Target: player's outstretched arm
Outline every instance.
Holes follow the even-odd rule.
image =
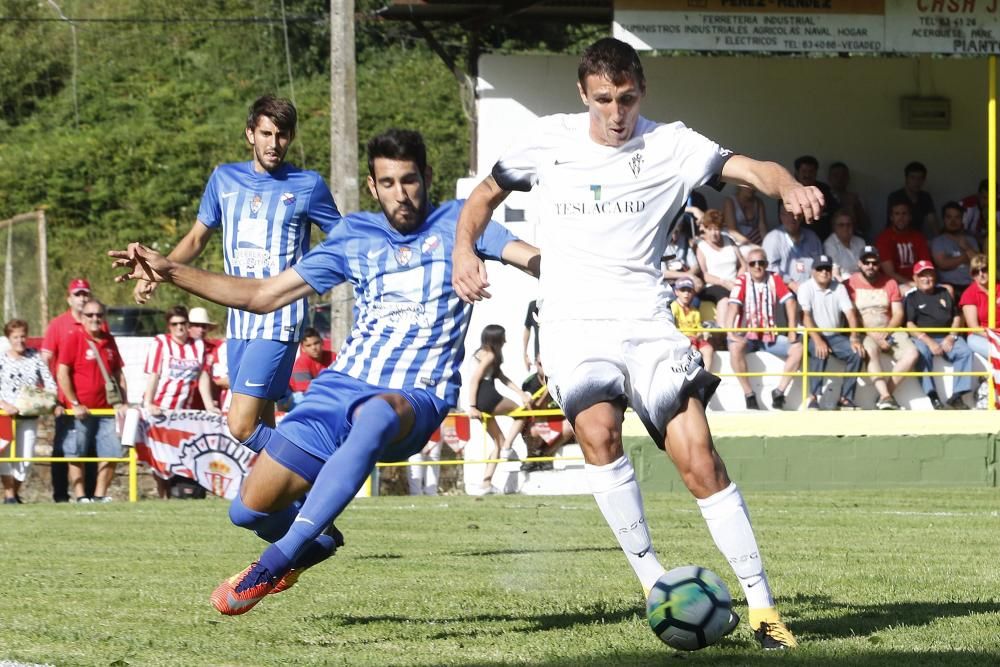
[[[168,258],[179,263],[188,264],[202,253],[214,230],[197,220],[188,232],[169,254]],[[153,295],[158,283],[139,278],[136,282],[133,292],[133,296],[137,304],[145,304]]]
[[[152,282],[170,282],[190,293],[222,305],[260,314],[269,313],[305,296],[316,293],[294,269],[287,269],[276,276],[264,279],[245,278],[225,275],[206,271],[167,259],[154,250],[138,243],[131,243],[126,250],[110,250],[107,255],[115,259],[113,267],[127,269],[127,273],[117,276],[116,282],[142,279]]]
[[[724,180],[751,185],[760,192],[772,198],[780,198],[787,210],[797,217],[802,217],[807,223],[818,219],[825,204],[822,192],[816,186],[804,186],[798,183],[786,169],[777,163],[758,161],[742,155],[734,155],[723,165],[722,176]]]
[[[502,252],[502,258],[506,263],[516,267],[536,278],[540,276],[540,252],[538,248],[521,240],[518,240],[507,243]],[[525,349],[527,349],[527,343],[525,343]]]
[[[490,175],[476,187],[464,204],[457,225],[455,247],[453,251],[453,269],[452,278],[453,286],[460,298],[470,304],[491,296],[487,289],[489,285],[485,265],[475,252],[475,242],[482,234],[494,211],[510,192],[501,189]]]

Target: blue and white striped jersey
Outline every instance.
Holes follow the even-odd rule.
[[[310,251],[294,268],[315,291],[322,294],[339,283],[350,282],[355,291],[354,326],[331,368],[375,386],[397,389],[423,388],[455,406],[461,382],[459,372],[464,353],[464,342],[472,307],[459,299],[452,286],[452,253],[458,216],[465,201],[449,201],[432,210],[423,225],[414,233],[402,234],[393,228],[382,213],[351,213],[327,238],[325,242]],[[517,239],[499,223],[491,221],[476,245],[477,254],[486,259],[500,259],[504,246]]]
[[[302,169],[286,163],[273,173],[257,173],[249,162],[221,164],[209,178],[198,212],[198,220],[211,229],[222,227],[225,268],[227,275],[257,278],[274,276],[299,261],[310,248],[311,221],[328,234],[342,219],[324,179],[316,172]],[[227,338],[297,341],[307,309],[307,300],[302,299],[271,313],[261,315],[229,308],[226,334]]]

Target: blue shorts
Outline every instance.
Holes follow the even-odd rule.
[[[235,369],[235,373],[230,371],[230,388],[233,393],[238,393],[274,401],[281,399],[287,392],[292,369],[299,343],[261,339],[230,339],[226,341],[227,364],[230,369]]]
[[[66,422],[67,431],[63,441],[63,452],[65,457],[74,458],[93,456],[104,458],[121,458],[123,454],[123,449],[115,428],[115,418],[111,416],[88,416],[82,421],[71,417],[72,423]]]
[[[414,424],[409,434],[402,440],[386,447],[378,460],[385,462],[403,461],[422,449],[446,416],[451,406],[444,400],[422,389],[399,390],[375,386],[336,371],[324,370],[311,384],[302,401],[278,424],[275,437],[268,441],[265,449],[271,457],[312,483],[323,464],[340,446],[350,432],[352,415],[360,404],[373,397],[387,393],[398,394],[405,398],[413,408],[415,417]]]

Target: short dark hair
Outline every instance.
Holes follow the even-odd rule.
[[[169,324],[172,317],[182,317],[186,319],[188,318],[188,309],[182,305],[174,305],[167,309],[165,313],[166,322]]]
[[[958,211],[960,215],[964,213],[963,207],[957,202],[952,200],[945,203],[942,207],[942,218],[948,209],[953,209]]]
[[[304,342],[308,338],[314,337],[323,339],[320,333],[315,327],[308,327],[303,330],[300,342]]]
[[[598,40],[584,50],[578,68],[578,80],[582,88],[586,91],[586,78],[591,75],[597,75],[607,77],[613,84],[620,85],[631,79],[639,87],[640,91],[645,92],[646,83],[642,65],[638,55],[634,48],[625,42],[609,37]]]
[[[247,118],[247,129],[254,131],[261,117],[266,115],[281,130],[294,136],[297,125],[297,111],[294,105],[288,99],[280,98],[270,94],[258,98],[250,107]]]
[[[922,163],[918,161],[912,161],[905,166],[904,171],[904,177],[912,173],[920,173],[924,175],[928,174],[926,166]]]
[[[16,330],[23,330],[27,336],[29,329],[29,325],[27,321],[15,318],[7,322],[4,326],[4,336],[8,337]]]
[[[841,161],[835,161],[828,166],[828,172],[838,168],[842,168],[849,171],[848,165]]]
[[[819,164],[818,160],[814,156],[810,155],[803,155],[795,159],[794,164],[794,170],[797,172],[801,166],[807,164],[817,168],[818,170]]]
[[[426,149],[422,135],[414,130],[392,128],[371,138],[367,145],[369,175],[374,178],[374,162],[376,158],[385,158],[395,160],[410,160],[415,162],[421,175],[425,173],[427,164]]]

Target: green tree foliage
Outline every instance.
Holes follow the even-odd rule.
[[[0,0],[0,85],[0,219],[39,208],[46,209],[49,226],[50,301],[54,314],[63,300],[65,283],[73,276],[89,276],[99,296],[108,303],[130,303],[131,285],[115,285],[104,251],[138,239],[166,251],[173,247],[194,222],[205,181],[217,163],[249,159],[243,131],[248,104],[265,91],[294,97],[300,113],[299,131],[288,158],[298,165],[329,175],[329,0],[284,0],[287,23],[282,25],[281,0],[56,0],[55,4],[74,24],[62,20],[53,3],[30,0]],[[383,2],[359,0],[357,24],[359,156],[370,136],[392,126],[414,127],[425,134],[435,175],[431,196],[438,200],[453,197],[455,179],[467,175],[469,129],[456,78],[407,23],[381,22],[370,13]],[[489,33],[488,49],[523,48],[539,35],[500,29]],[[467,37],[460,26],[438,27],[448,48],[460,53]],[[198,262],[207,269],[222,269],[217,238]],[[158,306],[196,301],[168,287],[158,295]],[[368,167],[363,157],[359,166],[362,207],[376,208],[364,185]],[[565,31],[562,43],[546,37],[545,45],[571,45],[574,31]],[[287,30],[292,76],[289,82],[285,35]]]

